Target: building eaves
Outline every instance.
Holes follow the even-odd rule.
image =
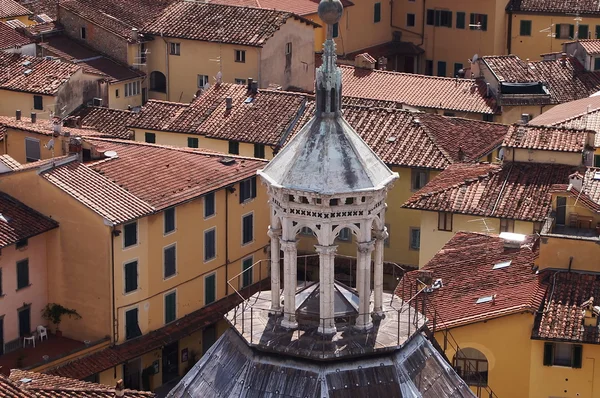
[[[32,12],[14,0],[0,0],[0,18],[4,19],[7,18],[13,18],[21,16],[27,16],[32,14]]]
[[[535,126],[514,124],[509,128],[503,143],[503,147],[537,150],[557,151],[564,152],[583,152],[587,145],[588,140],[588,136],[595,134],[593,131],[558,127]]]

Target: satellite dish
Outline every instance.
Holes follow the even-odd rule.
[[[117,152],[115,151],[105,151],[104,154],[105,157],[110,158],[117,158]]]
[[[44,146],[45,148],[50,150],[54,148],[54,139],[50,139]]]
[[[472,58],[471,63],[475,63],[479,58],[478,54],[475,54]]]

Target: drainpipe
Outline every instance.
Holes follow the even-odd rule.
[[[573,257],[572,255],[569,259],[568,272],[571,272],[572,264],[574,258]]]
[[[259,48],[258,51],[258,62],[257,60],[258,66],[258,75],[257,79],[259,88],[261,88],[261,82],[262,84],[261,75],[261,70],[262,52],[262,48]],[[286,89],[285,87],[284,89]]]
[[[166,82],[166,100],[170,100],[169,95],[169,87],[170,83],[169,70],[169,46],[167,41],[164,37],[162,31],[161,33],[161,37],[165,44],[165,62]]]
[[[512,12],[508,12],[508,18],[507,47],[507,54],[511,54],[512,40],[512,34],[513,16]]]
[[[114,250],[114,238],[120,235],[121,231],[115,229],[114,225],[112,224],[110,238],[111,236],[111,248],[110,252],[111,258],[111,292],[112,296],[111,299],[112,313],[112,317],[111,321],[113,330],[113,345],[117,343],[118,339],[118,321],[116,313],[115,294],[115,273]]]
[[[225,296],[228,296],[228,269],[229,261],[228,242],[229,238],[228,217],[228,202],[229,192],[232,187],[226,187],[225,190],[225,238],[226,236],[225,243]]]

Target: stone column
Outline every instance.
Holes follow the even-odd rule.
[[[383,261],[385,239],[389,236],[386,229],[384,229],[375,233],[375,244],[374,267],[374,315],[379,317],[383,316]]]
[[[294,329],[298,327],[298,324],[295,317],[295,297],[297,285],[297,252],[296,241],[285,241],[281,240],[281,246],[284,251],[284,317],[281,323],[282,326],[289,329]]]
[[[270,248],[271,246],[271,313],[277,313],[281,311],[281,290],[280,283],[281,285],[280,274],[280,245],[281,229],[274,229],[269,226],[268,234],[271,239]]]
[[[374,241],[358,243],[357,264],[357,288],[359,296],[359,315],[356,322],[356,328],[363,330],[368,330],[373,326],[370,314],[370,297],[371,293],[370,286],[371,254],[374,249]]]
[[[320,320],[318,332],[324,334],[332,334],[336,333],[336,329],[334,315],[334,264],[335,254],[337,250],[337,245],[327,246],[323,246],[315,245],[316,250],[319,254],[319,278],[320,284],[319,288],[320,306]]]

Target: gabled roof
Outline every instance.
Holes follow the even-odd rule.
[[[561,14],[573,14],[577,13],[582,14],[600,14],[597,1],[593,0],[564,0],[560,1],[552,0],[510,0],[506,8],[510,12],[544,13]]]
[[[588,55],[596,55],[600,54],[600,39],[581,39],[577,41],[582,47]],[[564,43],[567,44],[571,44],[569,43]],[[600,11],[599,9],[599,13],[600,15]]]
[[[343,89],[343,95],[351,97],[358,97],[381,100],[389,100],[397,102],[401,102],[413,107],[433,109],[441,109],[451,111],[490,114],[494,114],[498,112],[495,101],[492,97],[486,99],[486,87],[484,82],[480,80],[437,77],[423,75],[364,69],[341,65],[340,69],[342,73]]]
[[[413,209],[456,213],[484,217],[504,218],[538,222],[545,220],[551,208],[551,190],[554,184],[568,184],[573,167],[555,164],[506,162],[502,165],[490,164],[455,164],[450,166],[407,200],[402,207]]]
[[[147,34],[203,41],[226,43],[258,47],[262,47],[289,18],[297,19],[312,27],[319,26],[312,22],[289,12],[257,8],[231,6],[209,3],[184,1],[175,3],[168,8],[159,17],[144,28],[143,32]],[[197,23],[202,20],[202,24]]]
[[[12,18],[14,17],[30,15],[32,12],[14,0],[0,0],[0,18],[4,19],[5,18]]]
[[[8,246],[13,244],[20,240],[32,237],[58,227],[58,223],[2,192],[0,192],[0,248]]]
[[[594,131],[555,127],[535,126],[514,124],[510,127],[502,145],[509,148],[517,148],[537,150],[559,151],[566,152],[577,152],[582,153],[587,145],[589,135],[594,134]]]
[[[48,136],[52,136],[54,133],[54,121],[47,119],[36,119],[36,123],[32,123],[30,118],[22,116],[20,121],[13,117],[0,116],[0,125],[1,125],[7,128],[31,132]],[[104,133],[91,128],[82,128],[62,127],[62,131],[63,133],[67,132],[74,136],[91,137],[110,137],[111,133]]]
[[[80,122],[82,126],[91,128],[107,136],[124,139],[132,139],[132,131],[127,127],[137,114],[132,111],[101,107],[84,107],[72,114],[68,119],[72,120],[80,116]]]
[[[32,42],[31,39],[21,34],[14,29],[9,26],[5,23],[0,21],[0,50],[4,50],[13,48],[16,46],[21,46],[33,43]]]
[[[543,126],[557,126],[595,130],[600,132],[600,129],[591,126],[587,128],[585,124],[586,120],[585,115],[589,112],[594,112],[600,109],[600,96],[595,96],[587,97],[577,100],[559,104],[544,112],[530,121],[529,124]]]
[[[57,16],[57,12],[58,2],[57,0],[17,0],[22,4],[26,4],[28,9],[32,11],[36,15],[44,14],[48,15],[51,19],[56,20]]]
[[[436,328],[449,328],[523,312],[533,312],[538,309],[543,297],[543,289],[533,269],[535,259],[538,253],[538,244],[530,237],[518,248],[504,248],[505,241],[497,235],[468,232],[458,232],[422,269],[406,273],[396,289],[396,294],[405,299],[410,299],[414,295],[417,279],[421,279],[423,271],[430,272],[433,280],[441,279],[443,286],[426,293],[428,302],[426,309],[428,319],[436,319]],[[509,266],[493,269],[495,264],[510,262]],[[486,302],[477,303],[478,299],[489,298]]]

